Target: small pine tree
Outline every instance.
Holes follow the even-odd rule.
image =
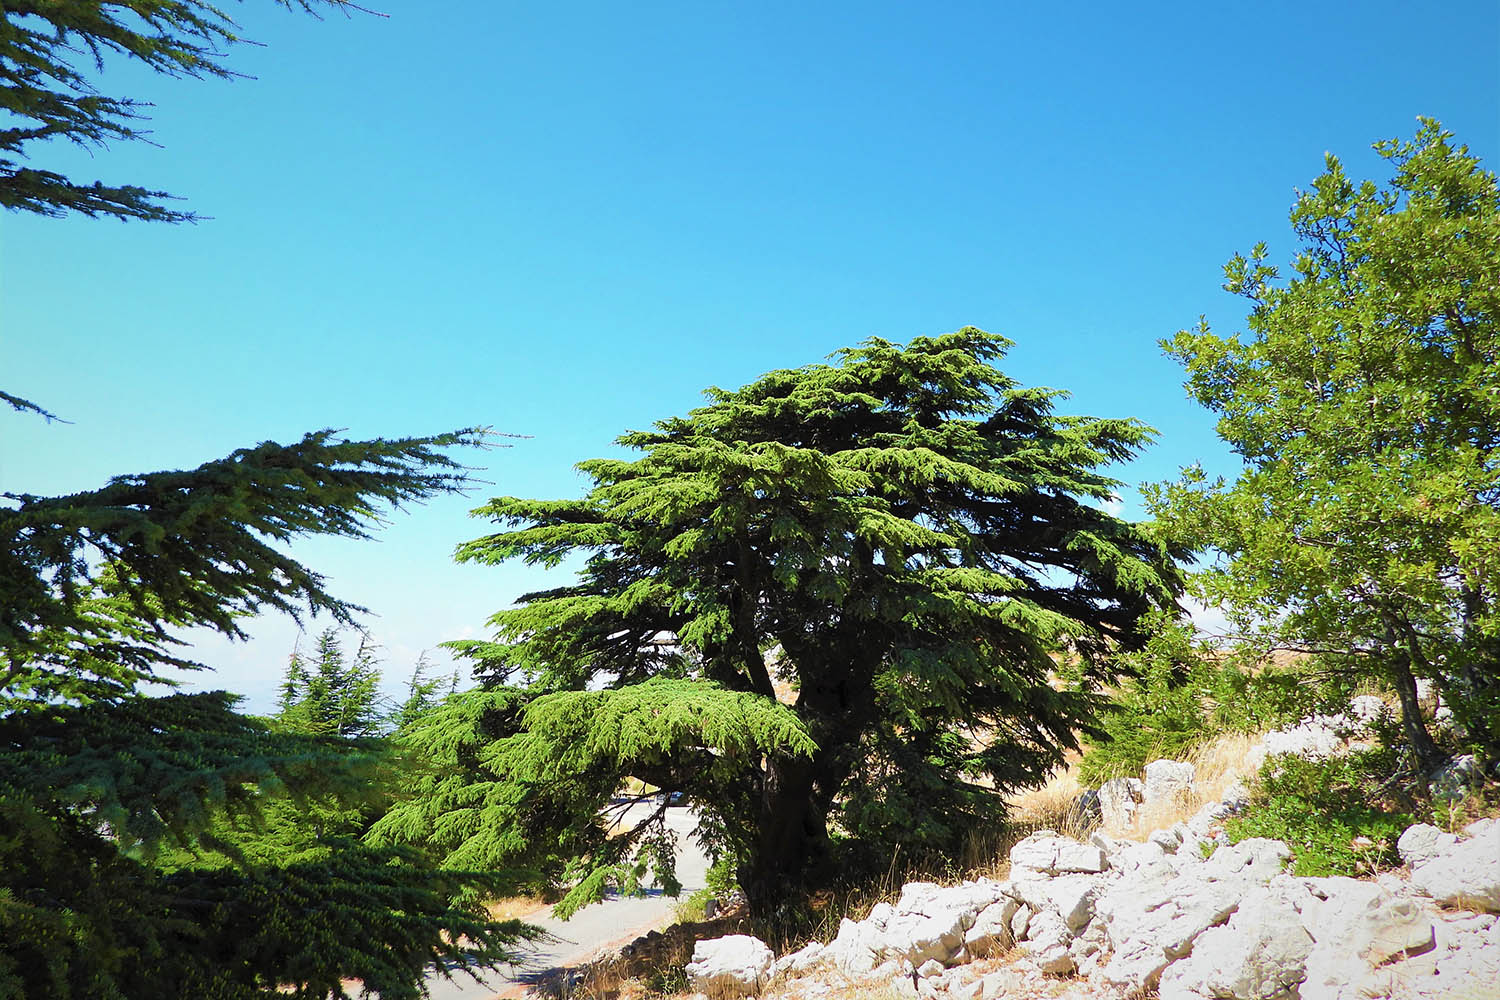
[[[407,684],[407,695],[392,717],[393,728],[398,733],[403,732],[439,702],[439,693],[450,695],[456,692],[459,684],[459,673],[456,669],[449,677],[428,677],[431,665],[427,652],[423,651],[419,655]]]
[[[288,665],[284,675],[277,702],[277,717],[285,721],[302,700],[308,683],[307,670],[302,660],[299,647],[295,646],[288,660]]]
[[[353,738],[379,735],[386,729],[389,713],[383,710],[376,645],[363,631],[352,662],[346,659],[338,629],[330,627],[321,632],[315,642],[314,661],[310,669],[294,651],[282,688],[282,697],[276,721],[278,726],[289,731]]]

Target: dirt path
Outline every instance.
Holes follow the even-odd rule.
[[[549,936],[527,948],[527,960],[523,965],[491,974],[479,983],[464,975],[450,981],[435,971],[426,980],[433,1000],[493,1000],[522,997],[530,985],[617,948],[655,928],[663,927],[671,918],[677,900],[654,890],[642,897],[612,897],[599,904],[584,908],[566,922],[554,919],[545,909],[527,921],[543,928]],[[707,859],[689,837],[696,821],[686,808],[672,807],[667,814],[667,823],[680,837],[677,866],[684,896],[706,885]]]

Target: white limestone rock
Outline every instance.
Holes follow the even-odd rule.
[[[1160,847],[1165,854],[1176,854],[1183,842],[1182,834],[1174,828],[1153,831],[1148,837],[1147,841]]]
[[[1088,842],[1102,851],[1107,861],[1117,853],[1132,845],[1133,841],[1115,838],[1096,830],[1088,837]]]
[[[1484,779],[1483,769],[1474,755],[1464,755],[1455,758],[1440,768],[1433,774],[1429,789],[1434,798],[1450,801],[1462,798]]]
[[[968,954],[977,957],[983,957],[1008,947],[1013,943],[1010,922],[1021,905],[1017,899],[1007,896],[991,904],[978,914],[973,925],[965,932],[964,947]]]
[[[852,979],[861,979],[870,975],[880,962],[876,953],[883,946],[882,933],[877,927],[865,922],[857,923],[846,918],[841,921],[838,934],[828,946],[824,957],[846,976]]]
[[[982,982],[979,978],[974,980],[960,983],[950,984],[947,995],[954,1000],[979,1000],[982,994]]]
[[[1236,781],[1223,792],[1220,801],[1205,804],[1185,824],[1181,824],[1185,831],[1184,838],[1192,837],[1201,840],[1214,839],[1222,834],[1224,821],[1243,809],[1248,803],[1248,790],[1243,783]]]
[[[1111,868],[1128,876],[1145,868],[1166,865],[1167,856],[1161,845],[1151,841],[1143,843],[1133,843],[1112,855],[1109,861]]]
[[[1500,997],[1500,922],[1491,914],[1439,914],[1435,924],[1437,943],[1432,951],[1385,965],[1371,976],[1371,984],[1381,995],[1411,1000],[1493,1000]]]
[[[1071,931],[1075,931],[1087,924],[1093,915],[1095,901],[1111,878],[1103,875],[1074,874],[1047,878],[1018,879],[1012,884],[1011,891],[1032,913],[1050,912],[1058,914]]]
[[[1360,695],[1351,699],[1348,715],[1357,721],[1366,728],[1391,716],[1391,711],[1388,705],[1376,695]]]
[[[1176,854],[1178,860],[1185,863],[1206,861],[1207,855],[1204,850],[1204,841],[1187,831],[1182,823],[1175,829],[1179,830],[1183,838],[1182,842]]]
[[[1022,949],[1031,954],[1039,969],[1045,973],[1062,974],[1073,971],[1076,963],[1068,950],[1074,936],[1058,913],[1049,910],[1038,913],[1031,919],[1026,941],[1021,945]]]
[[[1144,765],[1143,803],[1148,806],[1173,802],[1190,793],[1195,775],[1194,764],[1166,759],[1160,759]]]
[[[1443,904],[1500,913],[1500,823],[1480,827],[1480,833],[1452,845],[1440,840],[1427,848],[1429,856],[1413,866],[1411,882],[1415,889]],[[1414,828],[1409,828],[1401,837],[1404,841]]]
[[[1189,954],[1198,935],[1229,918],[1249,889],[1265,884],[1278,874],[1290,851],[1281,842],[1254,838],[1236,845],[1219,848],[1207,862],[1186,864],[1180,874],[1166,861],[1137,869],[1109,887],[1095,902],[1096,919],[1104,922],[1113,954],[1101,975],[1110,984],[1131,989],[1150,988],[1170,963]]]
[[[1268,886],[1251,888],[1227,924],[1206,930],[1195,940],[1190,956],[1169,966],[1162,974],[1159,989],[1160,1000],[1200,1000],[1204,998],[1232,997],[1238,1000],[1280,1000],[1294,996],[1305,975],[1305,962],[1315,942],[1302,924],[1300,907],[1311,904],[1313,898],[1304,885],[1288,876],[1277,876]]]
[[[1227,810],[1227,814],[1237,812],[1244,809],[1249,803],[1250,791],[1247,785],[1242,781],[1236,780],[1222,792],[1220,805]]]
[[[1440,856],[1458,845],[1460,838],[1429,824],[1418,824],[1408,827],[1397,840],[1397,849],[1404,863],[1414,868]]]
[[[1151,886],[1126,883],[1123,893],[1108,892],[1098,900],[1099,914],[1106,919],[1113,955],[1103,970],[1103,979],[1114,985],[1131,989],[1151,987],[1170,963],[1187,955],[1200,933],[1228,918],[1250,886],[1234,880],[1212,882],[1175,878],[1168,883]]]
[[[1097,873],[1107,869],[1103,850],[1093,844],[1087,844],[1058,836],[1052,831],[1039,831],[1016,844],[1009,853],[1012,867],[1050,874],[1074,872]]]
[[[910,974],[896,976],[887,980],[885,988],[895,1000],[920,1000],[924,995],[914,982]],[[925,997],[930,997],[934,995],[929,985]],[[831,988],[825,992],[832,992]],[[925,980],[922,985],[926,986]]]
[[[1477,837],[1496,826],[1500,826],[1500,818],[1491,817],[1477,820],[1464,827],[1463,834],[1468,837]]]
[[[1102,821],[1106,825],[1121,829],[1128,829],[1133,827],[1136,814],[1143,800],[1145,787],[1143,782],[1134,778],[1117,778],[1106,782],[1097,790]]]
[[[980,979],[981,987],[980,997],[984,1000],[995,1000],[1020,992],[1026,985],[1020,971],[1014,968],[1005,968],[985,975]]]
[[[773,976],[801,975],[816,967],[824,960],[827,947],[822,942],[813,941],[797,951],[777,959],[772,971]]]
[[[1013,940],[1017,942],[1024,940],[1028,932],[1029,924],[1033,914],[1031,907],[1024,904],[1018,907],[1011,920],[1010,927]]]
[[[1363,732],[1368,728],[1364,722],[1348,715],[1315,715],[1295,725],[1268,733],[1262,740],[1263,752],[1260,757],[1288,754],[1311,760],[1324,760],[1342,753],[1347,749],[1348,737],[1353,734]]]
[[[918,966],[927,961],[948,962],[964,953],[967,933],[983,910],[1007,897],[1004,885],[990,880],[980,880],[949,887],[941,887],[931,883],[911,883],[903,888],[902,896],[880,930],[880,941],[875,950],[882,956],[903,958]]]
[[[1302,910],[1302,925],[1316,941],[1305,961],[1306,976],[1302,990],[1304,995],[1344,1000],[1367,996],[1380,967],[1395,957],[1432,950],[1435,940],[1432,912],[1410,897],[1396,897],[1376,884],[1343,877],[1303,879],[1314,900]]]
[[[1060,916],[1069,930],[1075,933],[1091,921],[1095,911],[1095,903],[1107,884],[1097,876],[1076,875],[1059,877],[1049,880],[1046,891],[1051,910]]]
[[[770,978],[775,959],[771,950],[765,943],[750,935],[730,935],[725,937],[696,941],[691,962],[684,968],[694,989],[714,997],[735,997],[759,994]]]
[[[1281,872],[1291,855],[1290,849],[1281,841],[1264,838],[1249,838],[1237,844],[1218,847],[1208,860],[1202,863],[1203,875],[1210,879],[1247,879],[1263,884]]]

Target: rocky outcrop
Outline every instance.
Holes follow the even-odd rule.
[[[1413,871],[1410,879],[1298,878],[1283,871],[1291,853],[1279,840],[1251,839],[1229,845],[1222,832],[1208,833],[1235,804],[1232,800],[1207,806],[1186,823],[1153,832],[1142,842],[1096,835],[1086,844],[1043,830],[1014,845],[1010,879],[978,879],[948,887],[926,882],[908,883],[895,903],[878,904],[864,921],[844,920],[833,942],[808,946],[777,961],[736,935],[722,951],[702,941],[688,974],[708,996],[750,993],[771,976],[831,975],[839,980],[877,985],[902,997],[1002,998],[1029,976],[1075,976],[1090,998],[1122,997],[1158,988],[1162,1000],[1346,1000],[1374,996],[1451,1000],[1476,996],[1474,986],[1500,980],[1500,820],[1479,821],[1457,836],[1420,824],[1405,831],[1397,847]],[[1005,970],[970,971],[970,962],[1013,948],[1017,961]]]
[[[735,944],[696,953],[688,974],[709,995],[744,995],[774,976],[832,975],[847,982],[873,984],[910,1000],[1003,998],[1039,977],[1074,977],[1090,999],[1131,996],[1157,989],[1162,1000],[1344,1000],[1380,996],[1435,1000],[1500,996],[1500,842],[1500,819],[1480,820],[1456,835],[1422,823],[1406,829],[1396,845],[1411,877],[1387,873],[1374,880],[1293,877],[1284,870],[1292,853],[1285,843],[1256,838],[1229,844],[1223,822],[1248,803],[1247,788],[1237,782],[1186,821],[1127,840],[1096,832],[1085,843],[1042,830],[1013,845],[1008,880],[977,879],[947,887],[928,882],[908,883],[896,902],[879,904],[861,921],[844,919],[833,942],[811,944],[774,962],[757,940],[738,936],[722,939]],[[1153,804],[1180,804],[1196,789],[1194,767],[1181,761],[1153,761],[1139,778],[1107,781],[1088,802],[1113,829],[1129,829],[1153,814]],[[1389,711],[1379,698],[1355,698],[1346,714],[1315,717],[1265,737],[1245,763],[1256,768],[1268,753],[1289,752],[1316,759],[1349,751]],[[1012,950],[1017,959],[1008,968],[970,971],[971,962]],[[1460,767],[1449,784],[1478,780]]]
[[[1464,838],[1453,837],[1424,824],[1409,828],[1398,841],[1398,849],[1412,869],[1411,884],[1421,893],[1447,905],[1496,913],[1500,911],[1500,820],[1490,819],[1477,822],[1466,828]]]

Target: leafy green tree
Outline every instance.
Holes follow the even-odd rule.
[[[1151,637],[1142,648],[1124,655],[1119,665],[1126,677],[1117,688],[1102,725],[1103,738],[1093,738],[1078,767],[1080,781],[1093,787],[1120,776],[1139,776],[1146,763],[1163,758],[1181,759],[1230,733],[1254,734],[1298,721],[1316,713],[1338,711],[1352,693],[1350,678],[1313,667],[1311,663],[1279,665],[1267,662],[1253,646],[1224,648],[1218,637],[1201,635],[1192,621],[1156,611],[1141,624]]]
[[[1423,724],[1414,678],[1437,681],[1478,747],[1500,748],[1500,311],[1500,195],[1494,176],[1435,122],[1425,119],[1413,140],[1380,142],[1374,148],[1395,170],[1389,186],[1350,180],[1337,157],[1327,156],[1325,172],[1295,202],[1290,219],[1301,248],[1284,282],[1263,244],[1227,263],[1225,289],[1249,298],[1248,335],[1218,336],[1203,323],[1163,344],[1186,367],[1188,392],[1219,416],[1218,431],[1245,463],[1237,481],[1209,480],[1198,469],[1156,494],[1154,510],[1180,538],[1220,554],[1201,579],[1207,597],[1230,608],[1242,629],[1264,643],[1318,652],[1391,684],[1401,699],[1404,732],[1421,763],[1430,768],[1444,757]]]
[[[445,852],[449,864],[500,865],[514,859],[545,875],[568,857],[566,910],[665,857],[664,803],[628,837],[609,837],[601,813],[627,776],[688,797],[703,815],[699,835],[733,863],[753,908],[762,914],[833,878],[841,865],[902,845],[909,855],[954,850],[976,826],[1002,819],[1002,792],[1042,779],[1094,718],[1113,654],[1138,641],[1136,622],[1148,609],[1173,606],[1178,581],[1170,555],[1147,531],[1100,510],[1119,485],[1099,468],[1132,455],[1152,433],[1134,420],[1054,416],[1055,390],[1021,388],[992,366],[1010,342],[970,328],[900,346],[879,339],[840,353],[836,364],[772,372],[738,391],[709,390],[709,405],[618,440],[641,455],[581,462],[593,486],[581,500],[496,499],[477,511],[503,529],[459,548],[461,561],[555,566],[576,552],[589,554],[578,580],[528,596],[494,616],[495,640],[454,643],[488,684],[450,699],[409,737],[412,747],[443,764],[417,795],[374,827],[375,841],[420,842]],[[1081,660],[1079,688],[1053,684],[1057,656]]]
[[[347,976],[384,997],[417,997],[424,973],[435,963],[461,972],[507,959],[519,927],[493,924],[465,900],[498,883],[486,875],[431,866],[418,852],[330,837],[248,852],[214,835],[227,815],[253,820],[281,796],[296,802],[358,802],[385,761],[373,743],[274,731],[233,711],[233,698],[220,692],[149,698],[142,687],[171,682],[173,669],[200,666],[182,657],[171,630],[198,625],[239,637],[241,616],[266,608],[323,610],[346,622],[358,609],[327,593],[321,578],[276,547],[306,533],[364,537],[378,508],[463,488],[469,478],[444,449],[481,443],[478,432],[468,431],[428,438],[350,442],[321,431],[289,446],[266,443],[190,471],[119,477],[101,490],[54,498],[7,494],[11,506],[0,508],[0,799],[0,998],[281,997],[343,996]]]
[[[0,32],[0,98],[8,115],[7,127],[0,130],[0,206],[58,217],[74,211],[88,216],[175,222],[195,220],[195,215],[166,207],[167,193],[129,184],[80,183],[55,171],[28,167],[33,148],[58,139],[86,148],[101,148],[113,141],[149,141],[140,127],[148,103],[99,93],[89,72],[102,70],[106,56],[127,59],[168,77],[229,78],[237,75],[224,60],[226,50],[243,41],[233,20],[220,7],[197,0],[140,0],[53,2],[46,0],[9,0],[0,7],[5,29]],[[344,0],[277,0],[282,6],[313,12],[324,6],[348,11],[363,9]]]

